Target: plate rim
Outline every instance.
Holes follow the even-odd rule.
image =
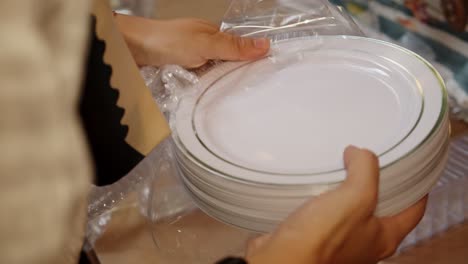
[[[447,93],[445,84],[442,78],[436,69],[426,60],[414,52],[392,43],[380,40],[365,37],[351,36],[323,36],[320,38],[347,39],[354,39],[368,41],[390,47],[406,54],[420,61],[429,71],[438,82],[437,86],[441,93],[441,104],[437,119],[431,128],[422,140],[408,152],[402,155],[397,159],[385,165],[380,167],[380,169],[384,169],[394,164],[412,154],[420,148],[437,130],[441,124],[447,111]],[[258,177],[254,180],[249,177],[249,179],[240,175],[233,175],[229,174],[224,171],[217,169],[196,157],[187,147],[180,138],[177,132],[177,126],[175,123],[173,136],[177,146],[177,148],[183,148],[190,160],[194,163],[203,168],[217,172],[230,178],[235,178],[242,181],[253,182],[259,182],[263,184],[267,184],[271,183],[271,180],[265,181]],[[306,176],[312,176],[309,174],[302,174],[295,178],[291,176],[291,174],[282,174],[274,175],[270,173],[260,173],[262,174],[272,176],[278,176],[274,184],[286,184],[289,182],[295,182],[299,184],[301,182],[314,183],[331,183],[343,181],[345,177],[345,173],[343,173],[334,177],[327,176],[325,180],[313,180]],[[230,67],[234,69],[241,67],[249,62],[225,62],[220,66],[226,67]],[[218,71],[223,70],[222,67],[216,67],[204,75],[215,74]],[[345,168],[339,168],[341,169],[334,170],[333,173],[344,172]],[[308,178],[310,180],[299,180],[298,177]],[[204,91],[213,83],[211,82],[202,90]],[[290,180],[282,180],[279,178],[285,176]],[[286,41],[293,41],[298,39],[283,40]],[[323,173],[319,173],[317,176],[323,175]],[[296,179],[295,181],[291,181],[292,178]]]

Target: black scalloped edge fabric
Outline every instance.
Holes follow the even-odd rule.
[[[120,124],[126,110],[117,105],[119,94],[119,90],[111,87],[110,80],[112,73],[112,67],[104,62],[103,58],[105,51],[106,43],[98,38],[95,32],[96,22],[96,17],[92,16],[88,57],[86,63],[85,75],[79,106],[79,111],[82,123],[89,146],[91,155],[94,162],[96,185],[101,186],[110,184],[115,182],[131,171],[144,157],[144,156],[125,141],[129,129],[128,126]]]

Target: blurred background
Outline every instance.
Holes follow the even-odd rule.
[[[223,15],[229,4],[230,0],[176,0],[178,1],[170,0],[111,0],[112,8],[118,12],[126,14],[132,14],[140,16],[158,18],[194,17],[207,19],[215,23],[219,23]]]

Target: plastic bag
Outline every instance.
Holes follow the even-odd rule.
[[[173,139],[169,138],[161,144],[140,164],[128,175],[116,184],[105,188],[96,188],[93,193],[93,202],[89,206],[90,218],[87,235],[90,246],[103,233],[107,224],[111,219],[111,211],[131,192],[138,192],[140,200],[138,206],[150,222],[150,231],[163,263],[211,263],[227,255],[242,255],[248,240],[257,235],[256,233],[225,224],[209,216],[198,208],[181,182],[178,175],[178,166],[173,157]],[[221,30],[239,35],[255,37],[269,37],[273,42],[270,59],[280,61],[290,58],[289,54],[284,55],[275,54],[276,42],[292,38],[313,37],[320,39],[320,35],[365,35],[343,9],[323,0],[253,0],[233,0],[221,24]],[[179,102],[186,96],[191,96],[197,88],[197,76],[177,66],[171,65],[162,68],[144,67],[141,72],[156,101],[167,117],[171,117]],[[196,71],[200,76],[220,68],[220,62],[212,62]],[[409,45],[415,44],[410,35],[403,39]],[[365,32],[372,36],[373,31],[369,30]],[[302,47],[298,44],[297,51],[301,51]]]
[[[154,99],[162,112],[167,114],[174,111],[181,96],[186,90],[185,88],[198,82],[198,77],[193,73],[188,71],[177,65],[167,65],[160,68],[149,66],[141,68],[140,72],[145,81],[146,84],[151,91]]]
[[[146,215],[150,218],[152,235],[158,250],[158,254],[167,263],[211,263],[225,256],[232,255],[243,255],[248,240],[258,235],[258,233],[226,224],[210,216],[198,208],[179,177],[179,170],[177,162],[169,156],[161,167],[156,168],[152,181],[145,188],[149,194]],[[303,1],[259,1],[233,0],[222,22],[221,30],[234,34],[253,37],[269,37],[272,41],[272,48],[268,58],[278,63],[298,55],[297,51],[301,51],[301,44],[292,53],[278,55],[275,43],[280,41],[294,38],[313,37],[320,39],[320,35],[363,35],[355,23],[343,10],[323,0]],[[170,119],[174,117],[173,113],[177,108],[178,103],[186,97],[194,95],[199,88],[198,82],[186,82],[193,79],[182,70],[178,68],[178,74],[172,74],[172,85],[164,85],[164,81],[155,81],[147,80],[155,99]],[[226,70],[224,62],[212,62],[196,71],[197,75],[203,76],[219,70]],[[168,155],[173,152],[169,150],[174,146],[168,142]],[[185,85],[183,84],[195,83],[195,85]],[[164,75],[159,72],[160,78]]]
[[[293,1],[287,0],[238,0],[232,2],[226,13],[221,25],[221,30],[227,32],[243,36],[260,37],[270,37],[273,41],[285,38],[289,38],[297,36],[332,35],[362,35],[362,33],[353,20],[341,7],[332,4],[325,0],[297,0]]]
[[[178,167],[172,156],[172,139],[168,138],[158,146],[134,169],[117,183],[103,188],[94,188],[88,209],[90,217],[87,236],[89,247],[92,247],[94,243],[104,231],[111,218],[111,211],[132,192],[139,193],[139,206],[142,214],[150,220],[153,238],[164,263],[208,263],[213,262],[226,255],[242,255],[248,240],[258,234],[226,224],[207,215],[197,207],[178,177]],[[273,43],[270,58],[274,60],[288,59],[290,55],[276,56],[274,42],[293,38],[312,37],[323,35],[364,35],[351,18],[339,7],[335,6],[324,0],[253,0],[233,0],[221,24],[221,30],[239,35],[255,37],[269,37]],[[197,88],[197,76],[174,64],[160,68],[146,67],[141,69],[141,73],[151,91],[156,102],[167,117],[171,118],[179,103],[184,97],[194,95]],[[216,69],[221,62],[211,62],[196,71],[199,76]],[[301,49],[300,44],[297,49]]]
[[[116,183],[104,187],[93,186],[90,193],[88,209],[88,221],[86,235],[87,240],[85,244],[85,250],[90,250],[94,245],[97,239],[105,232],[107,224],[111,221],[112,212],[119,206],[120,202],[124,201],[130,194],[135,192],[139,194],[139,203],[132,206],[139,206],[142,214],[151,217],[147,211],[152,193],[151,187],[154,181],[153,176],[163,174],[165,169],[173,172],[171,164],[170,138],[162,142],[141,162],[131,171]],[[166,116],[174,110],[179,100],[179,94],[183,92],[186,86],[196,83],[198,79],[196,75],[176,65],[168,65],[160,68],[152,67],[143,67],[140,72],[160,109]],[[166,204],[173,207],[176,201],[172,200]]]

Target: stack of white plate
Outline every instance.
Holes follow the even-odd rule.
[[[437,180],[443,168],[447,155],[449,124],[444,84],[436,70],[422,58],[410,51],[389,43],[361,37],[328,36],[319,38],[293,39],[275,43],[272,51],[274,55],[255,62],[224,63],[210,71],[201,78],[196,94],[183,99],[172,121],[177,159],[184,184],[202,210],[214,217],[230,224],[261,232],[269,231],[306,200],[337,187],[346,177],[341,154],[346,146],[351,144],[372,150],[378,155],[381,169],[377,215],[393,215],[412,205],[426,194]]]

